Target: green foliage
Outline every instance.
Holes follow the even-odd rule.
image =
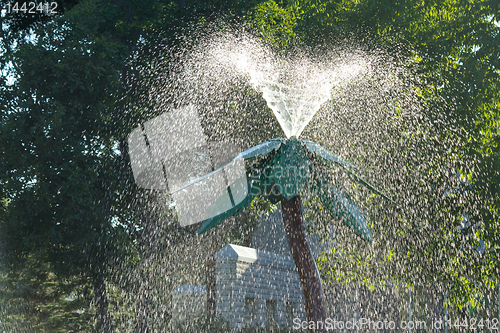
[[[120,83],[119,74],[127,56],[129,45],[122,44],[111,29],[114,23],[106,20],[118,11],[109,5],[96,6],[86,1],[74,7],[63,17],[57,17],[44,25],[37,25],[27,40],[22,33],[7,36],[2,42],[2,51],[12,67],[5,63],[4,73],[14,79],[3,81],[2,92],[6,99],[0,111],[1,177],[2,199],[8,203],[0,219],[0,241],[1,265],[6,275],[6,290],[1,301],[9,307],[8,317],[1,322],[18,327],[9,318],[18,318],[40,331],[80,331],[88,326],[91,315],[86,309],[82,315],[74,312],[81,308],[88,309],[91,298],[87,295],[72,302],[63,299],[84,286],[83,281],[108,272],[108,259],[119,256],[119,249],[130,236],[113,228],[112,221],[121,191],[127,189],[117,179],[122,158],[115,148],[120,137],[113,136],[122,130],[122,124],[114,120]],[[15,295],[16,289],[27,291],[19,299]],[[17,283],[11,283],[13,277],[17,277]],[[23,307],[16,305],[17,299]]]
[[[0,272],[0,311],[2,315],[0,323],[0,330],[8,332],[73,332],[90,331],[90,321],[94,314],[88,306],[90,300],[88,292],[88,287],[82,280],[77,278],[61,281],[49,268],[47,264],[40,263],[31,259],[22,267],[11,273]]]
[[[294,4],[300,14],[293,31],[303,43],[314,46],[330,41],[352,45],[351,40],[375,49],[381,46],[418,76],[419,82],[414,89],[423,102],[426,115],[422,120],[427,132],[413,143],[413,152],[404,166],[409,173],[408,184],[412,182],[411,177],[421,178],[420,188],[409,189],[417,199],[412,206],[403,205],[405,211],[397,222],[377,213],[378,223],[372,230],[379,230],[374,236],[376,247],[369,249],[357,243],[345,247],[357,249],[358,254],[348,254],[341,249],[327,257],[331,265],[323,263],[324,272],[334,275],[346,272],[344,281],[362,280],[369,276],[375,281],[391,279],[429,284],[438,284],[450,289],[450,298],[458,304],[466,304],[482,288],[497,283],[499,235],[500,220],[499,201],[499,137],[500,133],[499,74],[499,3],[494,1],[394,2],[371,1],[305,1]],[[377,202],[368,196],[364,203],[389,216],[395,212],[381,208]],[[479,239],[484,242],[485,253],[478,253]],[[451,195],[442,195],[444,187],[453,189]],[[467,216],[468,228],[461,230],[464,216]],[[382,272],[397,272],[392,277]],[[339,259],[338,252],[342,252],[345,259]],[[405,180],[397,181],[404,185]],[[429,156],[429,162],[423,162]]]
[[[271,0],[257,4],[253,9],[248,25],[259,34],[263,39],[276,46],[285,46],[294,43],[297,36],[294,30],[297,20],[295,8],[292,6],[285,8],[280,7],[276,2]]]
[[[41,260],[49,260],[59,272],[71,275],[86,268],[82,265],[92,257],[99,261],[99,253],[106,253],[100,245],[106,243],[106,230],[109,226],[108,213],[105,208],[108,189],[105,180],[97,175],[104,171],[102,166],[116,158],[111,149],[112,140],[104,135],[107,124],[103,118],[102,111],[115,102],[110,93],[114,88],[116,75],[113,69],[116,60],[107,57],[113,54],[108,47],[98,43],[94,46],[74,45],[76,37],[67,36],[70,41],[51,51],[53,41],[41,37],[37,43],[22,45],[13,56],[19,78],[12,86],[8,108],[1,111],[3,120],[0,140],[2,147],[2,170],[5,195],[9,200],[8,217],[3,226],[3,253],[13,260],[20,259],[27,253],[35,254]],[[100,266],[93,264],[96,270]]]
[[[5,14],[2,15],[4,22],[9,26],[11,34],[23,33],[36,26],[53,20],[54,16],[60,16],[75,6],[80,0],[73,0],[65,1],[57,0],[50,3],[49,12],[45,10],[40,10],[29,5],[29,1],[16,1],[2,0],[0,3],[1,8],[5,10]],[[10,13],[6,10],[9,3],[11,9]],[[17,7],[17,10],[12,9]],[[56,3],[55,5],[51,3]],[[28,10],[23,10],[24,8]]]

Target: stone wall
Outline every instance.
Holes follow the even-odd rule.
[[[241,328],[245,326],[263,326],[267,324],[292,325],[292,320],[297,317],[304,318],[304,298],[298,274],[294,263],[291,257],[230,244],[215,254],[216,268],[216,315],[230,322],[232,328]]]

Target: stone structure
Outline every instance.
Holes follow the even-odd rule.
[[[294,263],[291,257],[245,247],[229,244],[215,254],[216,268],[216,316],[230,322],[232,328],[241,328],[245,326],[262,326],[270,324],[286,325],[291,326],[293,318],[304,318],[304,298],[298,274]]]

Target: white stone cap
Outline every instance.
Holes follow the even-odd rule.
[[[228,244],[214,255],[214,260],[232,260],[258,264],[266,266],[271,266],[283,269],[289,269],[296,270],[295,264],[293,260],[290,256],[268,252],[266,251],[240,246],[232,244]]]
[[[198,295],[206,293],[206,286],[204,285],[180,285],[172,291],[172,294],[195,295]]]

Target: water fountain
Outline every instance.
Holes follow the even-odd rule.
[[[332,89],[340,87],[362,73],[369,64],[361,59],[355,59],[343,64],[332,66],[314,64],[306,59],[293,63],[282,60],[273,62],[260,47],[249,47],[247,40],[230,50],[221,47],[221,43],[209,51],[214,59],[247,76],[252,87],[261,93],[268,106],[273,112],[287,138],[272,139],[242,152],[229,161],[201,177],[192,177],[182,186],[174,185],[179,177],[179,171],[173,174],[171,164],[182,159],[181,168],[185,172],[186,161],[191,161],[200,176],[200,163],[194,163],[193,151],[189,149],[198,147],[197,151],[205,156],[214,155],[214,151],[202,151],[207,145],[202,138],[203,134],[196,117],[192,114],[194,107],[179,109],[167,116],[161,116],[144,124],[153,155],[159,161],[164,161],[169,187],[175,200],[181,225],[188,225],[202,221],[199,235],[216,226],[230,216],[239,214],[256,197],[261,196],[274,203],[281,203],[284,225],[291,251],[303,288],[308,322],[324,323],[327,317],[325,299],[318,270],[306,240],[300,193],[305,186],[313,190],[333,217],[342,221],[370,243],[373,239],[367,224],[367,218],[359,207],[355,205],[348,191],[335,183],[326,175],[328,168],[339,170],[347,175],[354,181],[392,202],[388,197],[360,177],[354,172],[355,166],[312,141],[298,138],[304,129],[323,104],[331,98]],[[161,176],[161,169],[151,167],[160,163],[151,161],[145,162],[146,158],[141,152],[147,148],[140,135],[134,132],[129,138],[132,163],[137,182],[144,186],[165,188],[164,182],[157,179]],[[188,132],[175,133],[189,119],[194,126]],[[192,213],[199,202],[203,202],[208,209],[196,208],[203,218]],[[214,186],[216,178],[224,180],[223,185]],[[310,332],[324,332],[322,324]],[[199,193],[211,193],[209,199]],[[181,209],[182,202],[190,202]]]

